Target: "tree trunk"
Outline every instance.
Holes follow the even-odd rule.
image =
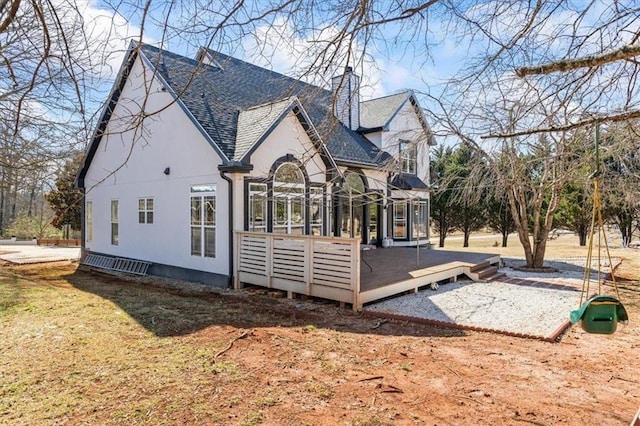
[[[507,247],[507,245],[508,237],[509,233],[505,231],[503,231],[502,234],[502,247]]]
[[[469,247],[469,242],[470,232],[466,231],[464,231],[464,236],[463,247]]]
[[[32,188],[30,193],[28,209],[28,213],[27,215],[28,217],[32,217],[33,213],[33,207],[35,199],[35,189]]]
[[[539,268],[544,268],[544,258],[546,247],[546,234],[544,238],[537,242],[537,244],[534,243],[533,263],[531,266],[527,265],[528,267]]]
[[[620,226],[621,236],[622,247],[627,248],[631,240],[631,226],[625,226]]]
[[[444,247],[446,235],[444,232],[440,232],[439,237],[439,247],[442,248]]]
[[[581,229],[578,233],[579,239],[579,246],[583,247],[586,246],[588,232],[585,230]]]

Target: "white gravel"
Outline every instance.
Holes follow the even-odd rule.
[[[364,310],[455,324],[462,326],[548,339],[568,321],[570,312],[579,307],[583,280],[585,258],[557,260],[546,262],[550,266],[558,268],[559,272],[545,273],[534,273],[515,271],[508,266],[522,264],[522,259],[505,259],[506,267],[500,270],[509,277],[529,281],[550,284],[552,288],[543,288],[525,284],[517,284],[498,281],[490,282],[482,282],[462,281],[440,285],[437,291],[426,290],[413,294],[397,297],[367,306]],[[592,274],[592,280],[597,278],[597,274]],[[598,285],[596,280],[591,285]]]

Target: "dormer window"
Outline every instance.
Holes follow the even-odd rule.
[[[400,167],[400,173],[417,174],[417,148],[416,144],[406,141],[400,141],[399,157]]]

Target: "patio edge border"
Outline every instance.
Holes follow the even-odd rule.
[[[524,333],[517,333],[504,330],[482,327],[459,324],[451,322],[401,315],[384,312],[363,310],[362,314],[369,317],[391,319],[411,322],[456,329],[500,334],[509,336],[543,341],[551,343],[556,343],[560,341],[562,335],[572,326],[568,319],[560,325],[555,331],[548,336],[542,336]]]

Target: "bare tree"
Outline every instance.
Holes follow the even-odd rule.
[[[122,17],[139,30],[133,35],[139,42],[151,37],[165,47],[180,46],[180,50],[194,52],[201,46],[246,56],[263,65],[274,61],[285,52],[295,58],[291,74],[320,85],[349,64],[362,71],[372,71],[372,56],[411,58],[414,68],[431,63],[433,49],[449,41],[466,48],[465,67],[439,87],[425,80],[424,92],[431,95],[434,117],[444,123],[443,129],[470,142],[493,167],[498,182],[509,189],[511,206],[530,267],[542,264],[546,236],[553,225],[553,214],[561,187],[572,130],[599,122],[619,122],[640,116],[637,82],[640,27],[640,6],[634,3],[553,1],[468,3],[451,0],[400,0],[392,2],[352,0],[274,0],[267,2],[252,0],[216,3],[200,0],[188,3],[169,1],[158,4],[142,0],[130,2],[104,2],[99,6],[114,18]],[[24,117],[37,118],[36,106],[45,105],[45,111],[64,111],[47,118],[53,122],[89,123],[85,95],[95,57],[82,10],[74,1],[67,2],[64,15],[51,1],[39,0],[0,0],[0,68],[10,77],[2,81],[7,94],[0,95],[1,107],[12,112],[4,120],[7,134],[17,138]],[[130,118],[128,126],[144,139],[144,123],[154,112],[144,107]],[[103,46],[100,57],[105,58],[111,53]],[[531,155],[543,156],[533,161]],[[539,139],[530,135],[545,134]]]

